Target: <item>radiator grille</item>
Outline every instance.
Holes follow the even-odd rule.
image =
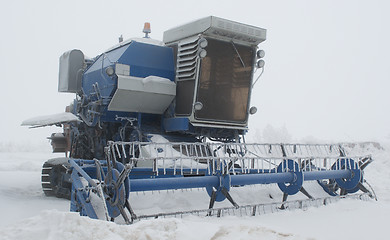
[[[198,45],[199,37],[194,37],[192,38],[184,40],[186,41],[181,41],[178,45],[177,63],[177,67],[176,74],[178,80],[195,80],[196,76],[197,62],[198,49]]]

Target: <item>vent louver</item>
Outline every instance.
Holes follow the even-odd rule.
[[[198,37],[194,37],[180,41],[178,45],[177,64],[177,68],[176,72],[177,80],[195,80],[196,76],[198,51],[198,47],[199,37],[197,36]]]

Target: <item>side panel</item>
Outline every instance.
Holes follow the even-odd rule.
[[[176,90],[176,84],[168,79],[154,76],[150,76],[145,78],[140,78],[128,76],[118,75],[118,87],[108,107],[108,110],[113,111],[138,112],[143,113],[162,114],[169,106],[175,96]]]

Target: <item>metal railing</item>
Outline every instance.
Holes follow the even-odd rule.
[[[109,142],[106,152],[107,158],[122,162],[131,164],[135,167],[152,169],[157,175],[162,174],[181,175],[206,173],[206,175],[214,175],[216,171],[222,171],[222,173],[229,171],[233,174],[260,173],[268,173],[275,172],[277,167],[285,162],[284,160],[291,159],[298,163],[299,169],[288,169],[284,166],[282,167],[283,171],[296,170],[305,172],[312,171],[316,171],[350,169],[357,169],[363,160],[371,157],[369,156],[358,156],[348,155],[344,150],[342,146],[337,144],[263,144],[241,143],[221,143],[207,142],[203,143],[199,142],[192,143],[182,142],[166,142],[162,143],[148,142]],[[342,160],[345,164],[336,164]]]

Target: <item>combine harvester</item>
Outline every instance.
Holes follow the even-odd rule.
[[[374,193],[363,177],[363,170],[372,160],[371,156],[351,156],[341,144],[247,144],[244,137],[248,129],[248,118],[258,110],[249,104],[256,70],[262,73],[264,67],[264,51],[257,48],[266,38],[267,30],[211,16],[165,31],[162,42],[149,39],[150,27],[147,22],[144,29],[145,37],[123,41],[95,58],[88,60],[80,50],[70,50],[60,57],[59,92],[76,93],[76,100],[61,114],[27,120],[22,125],[37,127],[52,125],[63,126],[63,133],[53,133],[50,138],[54,152],[65,152],[67,157],[48,160],[42,167],[42,187],[46,195],[71,199],[71,210],[90,217],[113,221],[121,215],[126,223],[145,218],[196,213],[206,216],[218,216],[237,213],[255,215],[275,205],[279,209],[301,207],[307,202],[318,201],[323,205],[334,199],[349,196],[375,198]],[[196,210],[146,215],[136,215],[132,208],[131,192],[187,189],[205,188],[209,196],[209,206],[203,210]],[[276,183],[282,193],[279,204],[254,204],[241,206],[230,193],[232,189],[251,185]],[[302,186],[305,181],[310,181],[332,197],[316,198]],[[307,200],[287,201],[287,197],[302,192]],[[226,200],[231,203],[232,207],[214,208],[214,203]]]

